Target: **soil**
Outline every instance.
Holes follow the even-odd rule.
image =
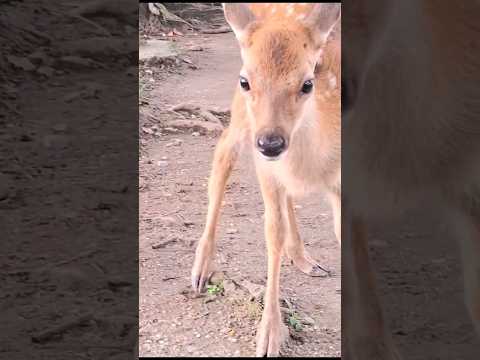
[[[72,1],[57,3],[44,0],[2,2],[0,14],[0,80],[0,221],[2,244],[0,259],[0,307],[2,315],[0,334],[0,357],[7,359],[131,359],[137,335],[137,233],[135,204],[137,195],[136,150],[136,121],[118,121],[124,116],[131,120],[137,117],[136,70],[138,42],[135,34],[130,47],[88,46],[97,44],[99,33],[90,23],[67,15],[77,7]],[[113,34],[102,39],[109,44],[125,41],[133,27],[125,21],[106,13],[94,18]]]
[[[140,67],[142,93],[140,101],[140,230],[140,335],[139,348],[141,356],[253,356],[255,352],[255,334],[261,311],[261,302],[240,284],[257,284],[263,288],[266,280],[266,255],[263,231],[263,204],[250,153],[247,149],[236,165],[228,185],[218,232],[217,270],[223,278],[224,290],[221,294],[195,298],[190,292],[190,273],[197,241],[202,233],[207,209],[207,183],[218,132],[199,129],[176,130],[171,124],[186,119],[167,110],[180,103],[187,103],[209,108],[224,109],[230,106],[241,64],[240,54],[234,35],[230,33],[210,35],[189,33],[175,38],[180,58],[187,58],[192,65],[182,61],[162,69],[149,63]],[[300,230],[310,254],[333,273],[332,277],[314,278],[307,276],[285,261],[282,268],[281,285],[282,296],[291,312],[285,312],[285,320],[291,323],[291,337],[281,354],[288,356],[340,356],[340,282],[340,250],[333,231],[332,216],[328,203],[320,195],[297,202],[297,213]],[[202,51],[188,50],[200,46]]]
[[[263,206],[250,155],[246,150],[235,168],[228,186],[218,230],[218,248],[216,263],[225,290],[219,294],[195,298],[190,291],[190,274],[196,244],[203,230],[207,207],[207,182],[219,128],[195,115],[169,111],[175,105],[185,103],[218,109],[229,108],[241,64],[238,46],[232,33],[209,35],[185,31],[184,36],[154,36],[157,45],[170,39],[177,54],[166,58],[143,62],[140,67],[140,254],[140,356],[254,356],[256,327],[261,313],[261,306],[251,287],[263,288],[266,278],[266,258],[263,231]],[[462,273],[456,236],[449,221],[449,215],[419,203],[419,209],[395,220],[373,225],[369,246],[382,303],[395,343],[405,358],[422,360],[477,359],[480,347],[463,301]],[[331,278],[309,278],[287,263],[282,264],[281,287],[283,304],[291,311],[285,313],[285,320],[290,323],[290,338],[282,352],[284,356],[341,356],[340,312],[341,308],[340,249],[334,237],[331,210],[322,196],[299,200],[297,210],[301,234],[311,255],[335,274]],[[306,322],[295,330],[295,319]],[[193,120],[195,126],[178,126]],[[228,116],[218,119],[223,123],[228,123]]]

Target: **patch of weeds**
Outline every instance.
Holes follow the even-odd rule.
[[[224,290],[223,283],[219,283],[217,284],[213,284],[207,285],[207,293],[211,295],[218,295],[222,294]]]
[[[292,313],[288,315],[287,321],[289,326],[290,326],[296,331],[301,331],[303,330],[303,326],[299,318],[297,313],[293,312]]]

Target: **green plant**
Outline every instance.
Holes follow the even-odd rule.
[[[219,284],[215,284],[207,285],[207,292],[212,295],[217,295],[222,293],[224,289],[223,287],[223,283],[217,283]]]
[[[303,327],[297,314],[293,312],[289,315],[288,319],[288,323],[293,329],[297,331],[301,331],[303,328]]]

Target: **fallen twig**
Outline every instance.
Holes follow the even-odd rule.
[[[53,267],[68,264],[77,260],[87,257],[89,257],[99,251],[98,249],[92,249],[94,250],[89,250],[75,256],[69,259],[60,261],[56,263],[51,265],[51,267]]]
[[[176,112],[185,111],[190,113],[195,114],[203,118],[207,121],[213,123],[219,124],[223,127],[222,122],[214,115],[214,111],[218,114],[224,114],[223,112],[217,111],[205,108],[195,105],[187,103],[181,103],[171,108],[171,110]]]
[[[168,245],[177,242],[177,240],[176,238],[172,238],[172,239],[167,240],[157,244],[152,245],[152,249],[157,249],[164,248]]]
[[[163,281],[167,281],[181,278],[178,276],[175,277],[167,277],[160,279]]]
[[[104,27],[97,23],[84,17],[82,12],[77,10],[70,12],[65,13],[50,9],[49,11],[53,14],[60,16],[65,16],[82,21],[83,22],[92,26],[100,31],[100,33],[106,36],[112,36],[110,32]]]
[[[194,120],[175,120],[168,122],[168,127],[184,130],[191,130],[202,133],[220,133],[224,130],[223,126],[218,123],[212,123],[208,121]]]
[[[231,31],[233,30],[229,27],[224,26],[226,27],[222,27],[215,29],[207,29],[201,30],[201,33],[206,34],[217,34],[233,32]]]

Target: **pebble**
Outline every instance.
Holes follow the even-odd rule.
[[[174,139],[172,142],[168,143],[165,145],[166,147],[179,146],[183,143],[183,141],[179,139]]]
[[[193,131],[192,136],[196,137],[200,136],[200,133],[198,132],[194,132]]]
[[[308,316],[304,316],[302,320],[301,321],[303,324],[308,325],[314,325],[315,323],[314,319],[312,319],[312,318]]]

